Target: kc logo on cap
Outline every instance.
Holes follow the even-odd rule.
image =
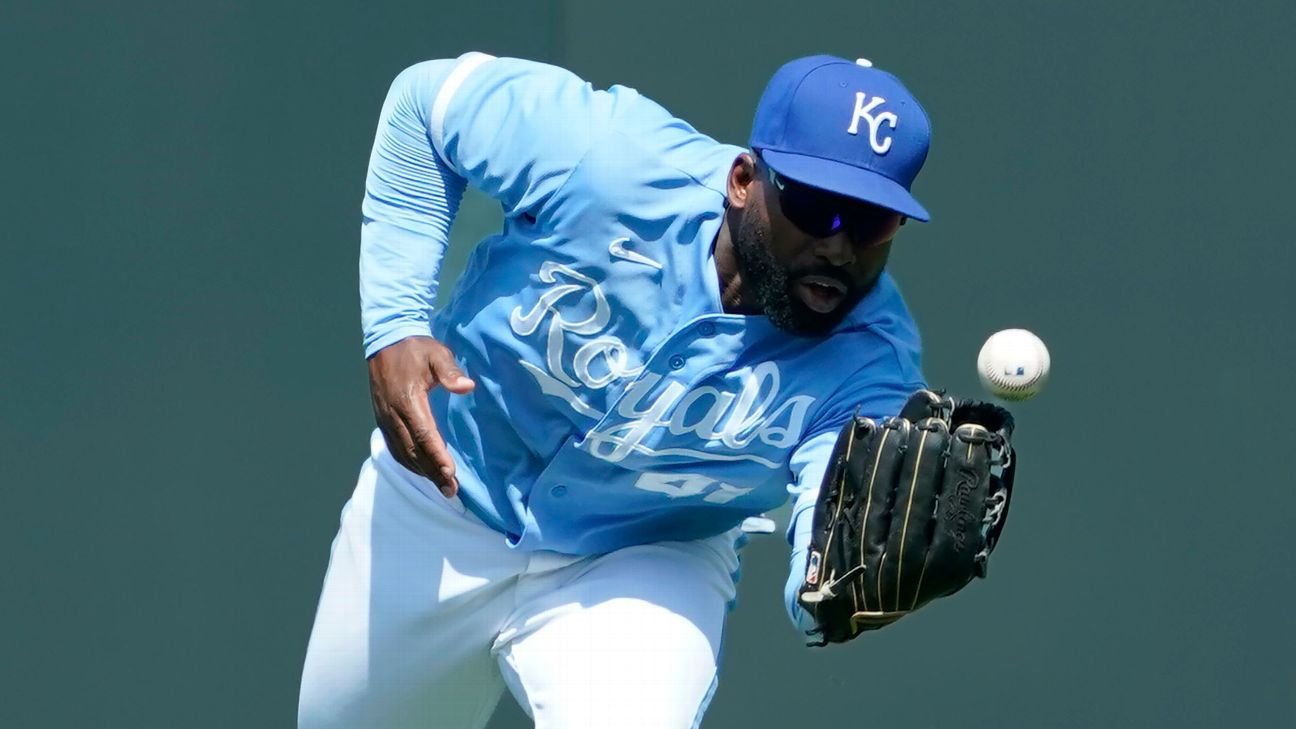
[[[910,194],[912,183],[926,160],[930,142],[930,124],[923,108],[898,78],[862,60],[855,62],[833,56],[823,55],[795,59],[776,70],[758,104],[749,145],[778,174],[803,184],[884,207],[920,221],[930,219],[926,209]]]
[[[885,122],[893,131],[896,127],[898,122],[897,115],[889,111],[874,116],[872,112],[879,106],[885,103],[885,99],[879,96],[872,96],[871,101],[865,92],[856,92],[854,112],[850,125],[847,129],[848,134],[858,135],[858,126],[861,119],[867,122],[869,129],[869,141],[872,148],[879,155],[888,153],[892,143],[892,139],[889,135],[879,141],[879,127]]]

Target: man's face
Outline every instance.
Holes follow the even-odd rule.
[[[822,336],[834,329],[873,286],[885,266],[891,241],[904,220],[899,213],[797,184],[785,178],[771,177],[765,162],[756,160],[757,178],[753,198],[741,220],[734,243],[735,256],[745,287],[749,287],[762,310],[775,326],[802,336]]]

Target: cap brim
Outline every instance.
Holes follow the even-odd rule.
[[[761,150],[760,155],[777,173],[797,182],[892,210],[919,221],[926,222],[930,219],[929,213],[902,185],[878,173],[831,160],[771,150]]]

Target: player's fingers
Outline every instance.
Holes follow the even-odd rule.
[[[377,423],[386,443],[388,451],[399,464],[408,470],[419,475],[424,475],[423,468],[418,462],[416,450],[413,441],[402,422],[389,410],[385,409],[379,410],[376,406],[375,413]]]
[[[908,400],[899,415],[914,424],[928,417],[941,417],[947,411],[953,408],[953,400],[948,397],[928,389],[921,389],[911,394]]]
[[[406,399],[396,411],[413,445],[413,456],[423,475],[433,481],[446,496],[453,496],[457,491],[454,462],[433,418],[425,394],[421,396],[416,394]]]
[[[893,557],[883,574],[884,581],[894,580],[894,588],[887,590],[889,603],[884,603],[884,609],[909,611],[921,605],[920,595],[926,571],[931,535],[932,515],[943,480],[945,451],[949,438],[948,426],[943,419],[932,417],[916,423],[910,434],[904,466],[901,471],[896,502],[893,506],[887,553]]]
[[[974,573],[976,556],[983,546],[982,525],[990,483],[990,433],[981,425],[965,424],[955,429],[949,445],[943,493],[935,524],[927,579],[956,589],[966,583]]]
[[[884,586],[879,577],[888,560],[886,549],[890,526],[892,506],[900,471],[904,461],[904,446],[907,442],[911,426],[909,422],[900,418],[891,418],[871,438],[872,447],[863,463],[864,470],[860,477],[861,497],[864,501],[860,521],[863,531],[861,539],[862,562],[865,566],[863,610],[883,610]]]
[[[441,347],[429,355],[429,365],[436,382],[451,392],[457,394],[464,394],[471,391],[475,387],[475,383],[469,378],[465,374],[459,366],[448,348]]]

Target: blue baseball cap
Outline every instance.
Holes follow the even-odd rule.
[[[803,184],[884,207],[920,221],[929,221],[929,214],[909,191],[927,156],[930,142],[930,122],[923,108],[895,76],[875,68],[865,58],[853,62],[826,54],[792,60],[776,71],[762,95],[757,108],[749,145],[777,173]]]

